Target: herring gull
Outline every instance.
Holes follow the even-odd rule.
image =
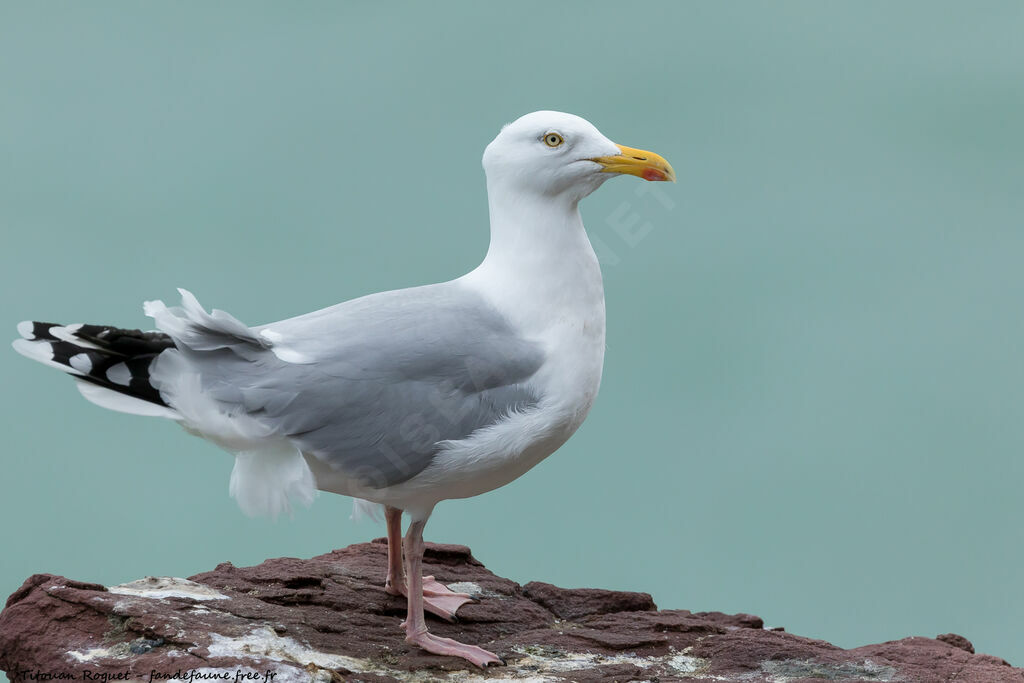
[[[250,327],[220,309],[208,313],[191,293],[182,289],[180,308],[152,300],[143,307],[159,331],[145,332],[91,324],[20,323],[16,351],[72,375],[84,398],[111,410],[170,419],[235,455],[229,490],[245,513],[277,515],[296,501],[309,504],[318,489],[383,505],[388,535],[387,593],[407,596],[406,640],[432,653],[461,657],[480,667],[502,662],[493,652],[429,633],[424,610],[449,620],[471,598],[422,575],[423,527],[438,501],[479,495],[513,481],[560,447],[582,423],[598,394],[605,346],[605,310],[601,271],[580,217],[578,203],[613,175],[626,174],[653,181],[675,180],[671,165],[657,154],[614,144],[582,117],[540,110],[506,125],[484,151],[490,223],[490,246],[482,263],[468,274],[447,282],[373,294],[280,322]],[[403,510],[411,520],[403,541],[401,532]]]

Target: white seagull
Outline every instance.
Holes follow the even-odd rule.
[[[309,504],[318,489],[384,505],[388,536],[387,593],[407,596],[406,640],[432,653],[462,657],[480,667],[502,662],[494,653],[428,632],[424,609],[449,620],[471,598],[422,575],[423,527],[438,501],[479,495],[513,481],[559,448],[581,425],[598,394],[605,346],[605,309],[601,271],[578,211],[578,203],[615,174],[629,174],[653,181],[674,181],[674,170],[660,155],[615,144],[584,119],[565,113],[539,110],[506,125],[484,151],[490,221],[490,246],[482,263],[468,274],[447,282],[369,295],[288,320],[250,327],[221,310],[206,312],[192,294],[181,289],[182,306],[169,308],[157,300],[144,305],[159,331],[143,332],[101,325],[22,322],[14,349],[73,376],[84,398],[111,410],[176,420],[188,431],[220,445],[236,457],[229,490],[245,513],[274,515],[289,508],[289,498]],[[400,521],[403,510],[411,519],[403,544]]]

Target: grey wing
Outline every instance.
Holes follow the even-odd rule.
[[[242,410],[275,434],[288,438],[301,449],[367,486],[382,487],[399,484],[427,468],[442,441],[463,439],[476,430],[498,422],[509,413],[535,405],[539,397],[530,389],[529,380],[544,361],[540,346],[517,335],[505,319],[479,296],[454,282],[373,295],[298,318],[242,331],[233,321],[225,331],[193,332],[193,345],[178,343],[178,348],[199,373],[203,391],[232,411]]]

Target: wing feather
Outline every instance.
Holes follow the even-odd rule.
[[[478,295],[456,282],[372,295],[290,320],[251,329],[224,312],[206,313],[191,294],[183,291],[184,307],[170,309],[157,302],[146,304],[158,327],[174,339],[180,359],[161,358],[158,363],[173,371],[152,373],[165,395],[174,395],[173,384],[180,381],[181,363],[198,375],[201,390],[224,414],[242,416],[260,423],[262,434],[286,438],[301,449],[368,486],[385,487],[403,482],[429,466],[441,441],[463,439],[476,430],[493,424],[513,412],[536,404],[538,399],[529,382],[544,360],[540,345],[520,337],[505,319]],[[288,362],[287,357],[302,358],[301,362]]]

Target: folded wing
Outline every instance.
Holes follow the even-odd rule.
[[[156,319],[158,327],[173,338],[177,349],[161,355],[153,372],[154,383],[174,407],[187,416],[191,428],[208,436],[210,431],[236,429],[239,441],[284,439],[368,487],[388,487],[405,481],[429,466],[441,442],[462,439],[516,411],[531,408],[539,399],[529,382],[544,360],[539,345],[518,335],[511,325],[478,295],[454,282],[372,295],[296,318],[251,329],[222,311],[205,312],[192,295],[183,291],[183,307],[169,309],[159,302],[148,302],[146,311]],[[201,407],[189,410],[180,405],[190,401]]]

